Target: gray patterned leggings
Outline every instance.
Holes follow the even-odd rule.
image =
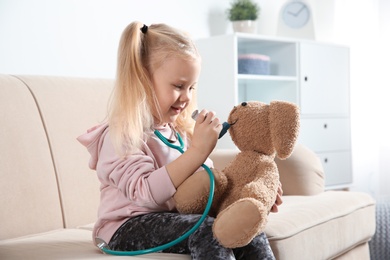
[[[175,213],[165,212],[163,213],[151,213],[135,217],[130,219],[121,226],[115,233],[109,242],[109,246],[112,250],[131,251],[146,249],[165,244],[177,238],[195,225],[198,220],[200,219],[201,215],[190,215]],[[212,228],[214,218],[208,216],[196,231],[185,240],[163,251],[166,253],[191,254],[192,259],[197,260],[215,260],[219,259],[224,260],[234,259],[251,260],[262,260],[264,259],[271,260],[275,259],[266,236],[262,233],[256,237],[247,245],[240,248],[230,249],[222,247],[213,237]]]

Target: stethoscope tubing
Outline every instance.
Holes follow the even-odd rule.
[[[195,232],[207,217],[211,207],[214,195],[215,185],[215,181],[214,176],[210,168],[206,165],[202,163],[202,167],[205,169],[209,176],[210,182],[210,186],[209,197],[204,211],[201,217],[193,227],[185,233],[179,237],[165,244],[155,247],[147,249],[132,251],[123,251],[111,250],[105,242],[100,239],[96,239],[100,242],[98,246],[104,253],[113,255],[124,256],[132,256],[153,253],[162,251],[175,245],[179,243],[188,238],[191,234]],[[165,144],[169,147],[177,150],[182,153],[184,153],[184,143],[179,133],[176,133],[180,146],[175,145],[171,143],[157,130],[153,131],[157,137]]]

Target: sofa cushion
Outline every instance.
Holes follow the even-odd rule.
[[[89,128],[100,123],[106,118],[107,104],[113,85],[113,80],[41,76],[18,76],[30,88],[37,101],[47,133],[53,156],[53,160],[57,175],[60,194],[64,212],[64,227],[74,227],[96,221],[100,194],[99,189],[100,184],[94,171],[88,168],[89,155],[86,149],[75,139]]]
[[[100,252],[98,248],[93,245],[92,240],[92,232],[90,231],[79,229],[61,229],[45,233],[38,234],[19,238],[0,241],[0,259],[15,260],[25,259],[34,260],[74,259],[136,259],[157,259],[172,260],[179,259],[188,260],[192,258],[188,255],[154,253],[146,255],[134,256],[130,258],[127,256],[109,256]]]
[[[34,99],[26,85],[19,80],[12,76],[0,75],[0,145],[1,149],[0,156],[0,200],[1,204],[0,217],[0,240],[39,232],[43,232],[63,227],[61,207],[53,165],[44,127],[41,121],[40,114]]]
[[[371,238],[375,231],[375,203],[371,196],[365,193],[340,191],[328,191],[317,195],[311,196],[283,196],[284,203],[279,208],[279,213],[270,213],[268,224],[265,231],[267,235],[274,253],[277,259],[287,259],[292,260],[297,259],[330,259],[340,255],[350,249],[365,243]]]

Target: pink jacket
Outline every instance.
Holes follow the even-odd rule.
[[[101,193],[100,200],[100,205],[98,211],[98,218],[93,231],[93,238],[98,237],[108,243],[115,232],[125,221],[131,217],[152,212],[170,211],[175,210],[175,204],[172,197],[176,190],[166,170],[165,165],[172,161],[182,154],[178,151],[168,147],[153,134],[143,145],[141,149],[125,158],[119,157],[116,153],[109,137],[109,128],[107,124],[102,124],[88,130],[86,134],[82,135],[76,139],[86,147],[91,155],[89,166],[92,169],[96,170],[98,178],[101,183],[100,189]],[[171,128],[168,126],[156,128],[166,137],[169,138],[173,135]],[[211,168],[213,167],[212,161],[208,158],[205,164]],[[188,143],[184,136],[185,150]],[[179,145],[177,141],[174,145]]]

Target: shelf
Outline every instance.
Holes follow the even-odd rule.
[[[295,82],[297,81],[297,77],[289,76],[284,76],[266,75],[262,75],[244,74],[238,74],[237,76],[238,80],[250,80],[269,81],[275,81],[284,82],[282,81],[289,82]]]
[[[199,87],[198,100],[199,107],[212,108],[222,118],[228,118],[230,109],[243,101],[258,101],[268,104],[276,100],[288,101],[298,105],[301,113],[301,131],[299,141],[321,157],[324,164],[326,179],[326,186],[333,187],[347,187],[352,181],[349,104],[349,49],[344,46],[321,44],[311,41],[287,38],[283,39],[269,36],[235,33],[236,34],[219,36],[198,40],[197,45],[202,58],[202,73],[198,84],[205,87]],[[269,57],[269,75],[249,74],[238,74],[238,57],[245,54],[261,54]],[[235,147],[234,143],[227,138],[219,140],[217,147],[223,149],[230,149]],[[324,131],[324,121],[327,126]]]
[[[296,39],[279,37],[277,38],[273,37],[275,36],[261,35],[253,34],[241,33],[235,33],[232,35],[236,36],[240,44],[253,43],[260,43],[258,42],[277,44],[277,45],[284,44],[295,44],[299,42]]]

